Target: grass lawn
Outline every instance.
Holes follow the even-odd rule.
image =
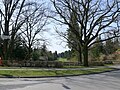
[[[58,61],[65,62],[68,60],[65,58],[58,58],[57,62]]]
[[[26,77],[35,76],[33,77],[38,76],[56,76],[71,75],[79,75],[86,74],[97,73],[107,71],[114,70],[110,68],[96,68],[96,69],[82,70],[34,70],[26,69],[12,70],[0,70],[0,76],[3,77]]]

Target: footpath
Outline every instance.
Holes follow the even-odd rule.
[[[19,67],[21,68],[17,67],[0,67],[0,70],[28,70],[26,69],[33,70],[87,70],[99,68],[109,68],[120,69],[120,65],[111,65],[109,66],[97,66],[89,67],[75,68],[41,68],[27,67]]]

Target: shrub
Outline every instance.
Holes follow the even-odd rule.
[[[32,55],[32,59],[35,60],[39,60],[40,54],[36,51],[37,52],[33,52]]]
[[[107,58],[107,56],[103,54],[101,56],[100,54],[99,60],[101,61],[105,61]]]
[[[101,61],[92,61],[94,62],[89,62],[89,65],[92,66],[104,66],[104,63]]]
[[[3,65],[4,66],[11,66],[9,61],[5,60],[4,59],[2,63]]]
[[[110,60],[106,60],[105,62],[104,60],[104,64],[112,64],[114,63]]]
[[[59,61],[55,62],[55,68],[62,68],[63,67],[63,63],[61,62],[57,62]]]

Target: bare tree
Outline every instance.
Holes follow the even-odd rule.
[[[20,22],[19,24],[18,21],[19,17],[23,7],[24,7],[25,0],[3,0],[2,2],[1,0],[2,8],[0,8],[1,20],[1,29],[3,33],[4,37],[2,38],[4,39],[3,48],[4,52],[3,50],[3,58],[6,59],[8,58],[8,54],[9,50],[8,52],[9,44],[8,42],[10,38],[9,36],[12,35],[11,38],[13,38],[14,35],[13,36],[13,32],[14,32],[15,35],[15,31],[16,33],[18,29],[21,25],[19,25],[23,23]],[[11,27],[14,23],[14,27],[17,29],[13,29],[11,30],[12,27]],[[13,18],[15,16],[13,16],[16,12],[16,16],[17,17]]]
[[[36,41],[42,41],[40,40],[44,41],[44,38],[41,38],[40,33],[41,33],[46,30],[45,29],[44,27],[46,26],[48,18],[47,20],[47,18],[45,14],[46,14],[47,10],[47,9],[44,5],[44,3],[40,4],[34,3],[34,4],[33,6],[29,6],[27,9],[26,13],[23,14],[27,19],[24,24],[22,28],[21,29],[22,33],[21,34],[22,37],[25,42],[24,42],[26,47],[27,47],[28,52],[28,56],[25,58],[29,59],[31,57],[32,49]],[[31,16],[27,16],[29,15],[31,14]]]
[[[21,29],[20,31],[21,28],[28,19],[30,17],[37,11],[38,11],[38,8],[37,8],[33,10],[32,8],[32,12],[30,10],[29,8],[29,10],[25,8],[32,7],[32,6],[35,7],[36,3],[35,1],[29,0],[4,0],[0,2],[2,5],[1,9],[0,7],[1,21],[1,29],[4,37],[2,37],[7,39],[4,39],[3,48],[3,57],[4,59],[8,59],[11,55],[13,51],[15,40],[17,37],[18,33],[21,33]],[[30,12],[30,13],[26,13],[29,15],[25,16],[26,12]]]
[[[120,1],[118,0],[51,0],[53,4],[56,11],[53,11],[59,16],[55,17],[50,16],[52,17],[52,18],[61,23],[68,25],[68,26],[73,34],[76,35],[77,40],[80,44],[80,45],[82,52],[83,56],[84,66],[88,66],[88,51],[89,47],[91,47],[94,43],[98,43],[94,40],[99,36],[103,37],[102,38],[99,42],[105,41],[119,36],[119,25],[117,19],[120,14]],[[70,22],[71,14],[71,13],[75,13],[76,15],[76,19],[79,26],[80,27],[79,30],[76,30],[75,24],[74,26],[73,23]],[[104,35],[109,33],[110,35],[110,37],[109,38],[105,38]],[[60,18],[57,17],[60,16]]]

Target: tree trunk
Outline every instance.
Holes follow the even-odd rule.
[[[4,44],[3,48],[4,52],[3,50],[4,54],[4,57],[3,55],[4,59],[4,60],[8,60],[8,43],[9,39],[4,39],[3,46]],[[6,17],[5,20],[5,28],[4,26],[5,30],[3,34],[7,36],[9,36],[9,19],[8,21]]]
[[[88,63],[88,48],[86,44],[83,49],[83,56],[84,66],[88,67],[89,66]]]
[[[31,57],[32,49],[31,48],[31,44],[28,49],[28,57],[26,58],[30,59]]]
[[[14,36],[15,38],[15,33],[12,32],[11,36],[12,34],[9,47],[9,53],[8,57],[11,59],[13,59],[13,55],[11,54],[13,54],[14,44],[15,43],[14,40],[15,42]]]
[[[78,56],[78,60],[79,64],[82,64],[82,54],[81,47],[79,47]]]
[[[5,39],[3,45],[4,45],[3,48],[3,58],[4,60],[8,60],[8,41],[9,40]]]

